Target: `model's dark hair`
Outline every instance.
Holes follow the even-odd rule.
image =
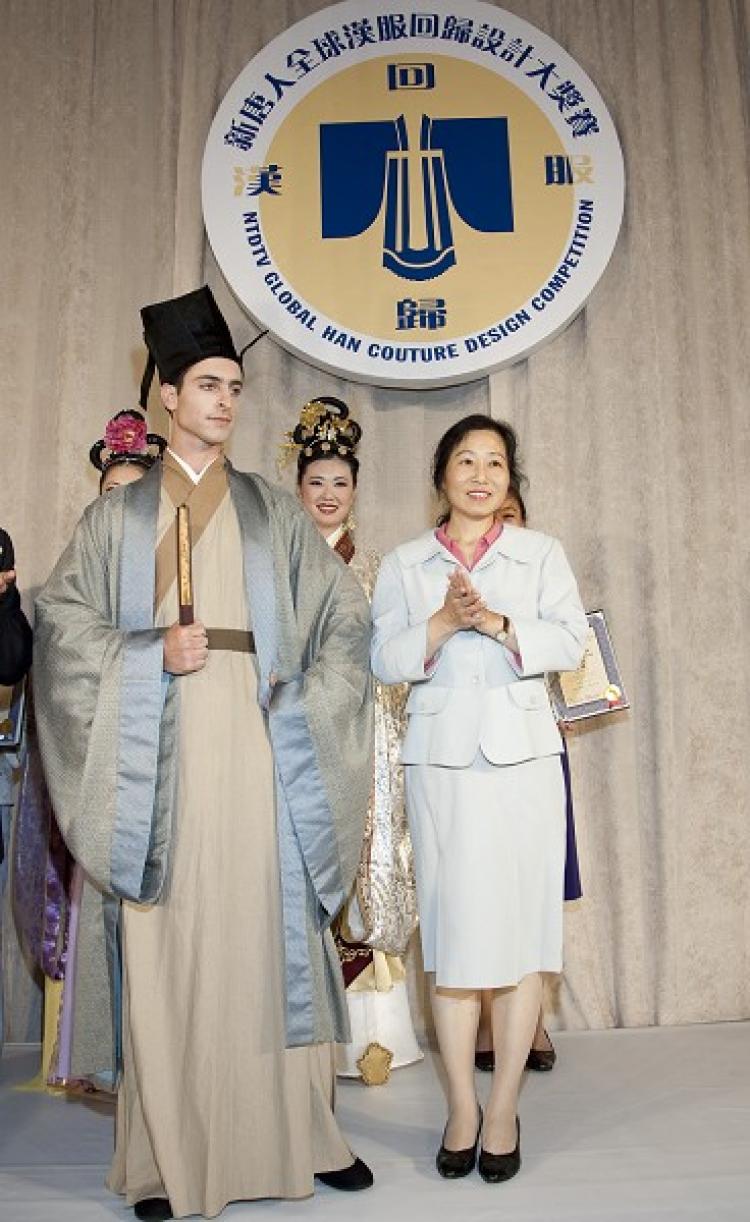
[[[524,525],[526,525],[527,519],[527,511],[525,502],[520,490],[518,487],[511,483],[509,486],[506,498],[511,497],[516,501],[519,507]]]
[[[167,379],[160,384],[172,385],[178,394],[181,393],[187,373],[199,362],[195,361],[188,365],[178,374],[172,379]],[[239,365],[244,377],[244,371],[241,362],[236,361]],[[226,358],[231,360],[234,358],[228,357]],[[200,358],[203,359],[210,359],[208,358]]]
[[[359,465],[359,459],[351,452],[341,453],[314,449],[309,456],[303,451],[299,452],[297,460],[297,485],[300,485],[305,472],[312,463],[319,461],[325,461],[333,459],[338,459],[346,464],[351,469],[353,486],[357,488]]]
[[[432,479],[435,490],[438,494],[442,493],[446,469],[451,456],[469,433],[475,431],[492,431],[503,440],[507,458],[510,478],[510,486],[518,490],[525,479],[518,461],[518,444],[515,430],[504,421],[498,421],[487,415],[476,413],[463,418],[448,429],[439,440],[434,453],[432,465]],[[449,514],[442,514],[437,525],[442,525],[448,518]]]
[[[101,495],[107,475],[112,468],[120,465],[137,466],[142,468],[146,472],[151,469],[155,460],[153,456],[145,455],[143,456],[122,456],[104,466],[99,481],[99,493]]]

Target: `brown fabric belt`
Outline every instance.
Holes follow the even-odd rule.
[[[245,653],[255,653],[256,649],[253,632],[236,629],[207,628],[208,650],[221,650]]]

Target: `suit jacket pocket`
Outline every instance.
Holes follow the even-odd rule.
[[[540,710],[549,709],[549,698],[543,681],[536,679],[530,679],[508,684],[507,691],[512,703],[520,709],[529,710]]]
[[[475,690],[466,690],[434,685],[430,682],[413,687],[407,706],[409,722],[402,749],[402,763],[433,763],[451,766],[468,766],[476,754],[479,738],[479,724],[481,705]]]
[[[443,711],[447,705],[452,689],[447,687],[435,685],[429,681],[412,686],[406,707],[407,714],[432,715]]]
[[[484,755],[492,763],[506,765],[560,753],[562,748],[560,736],[543,681],[539,680],[525,680],[486,691],[479,745]]]

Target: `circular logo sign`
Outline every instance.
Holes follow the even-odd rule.
[[[222,102],[208,136],[203,165],[203,209],[208,236],[222,272],[248,312],[294,354],[336,374],[381,385],[424,388],[468,381],[520,359],[561,330],[582,307],[608,263],[621,225],[624,191],[623,159],[614,125],[594,84],[561,46],[523,20],[490,4],[472,2],[365,6],[347,1],[318,11],[277,37],[245,67]]]

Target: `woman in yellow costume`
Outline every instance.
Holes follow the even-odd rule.
[[[361,1078],[370,1085],[386,1081],[391,1070],[422,1059],[411,1019],[402,956],[416,924],[416,903],[410,842],[403,802],[403,779],[398,758],[404,725],[405,688],[389,688],[375,683],[375,749],[374,780],[363,851],[355,888],[337,923],[335,938],[343,972],[353,1041],[337,1048],[337,1070],[340,1076]],[[356,450],[363,432],[342,400],[323,396],[305,405],[295,429],[286,435],[281,462],[296,455],[298,496],[331,548],[351,567],[370,598],[380,561],[374,553],[360,553],[355,546],[352,512],[356,493],[359,465]]]

